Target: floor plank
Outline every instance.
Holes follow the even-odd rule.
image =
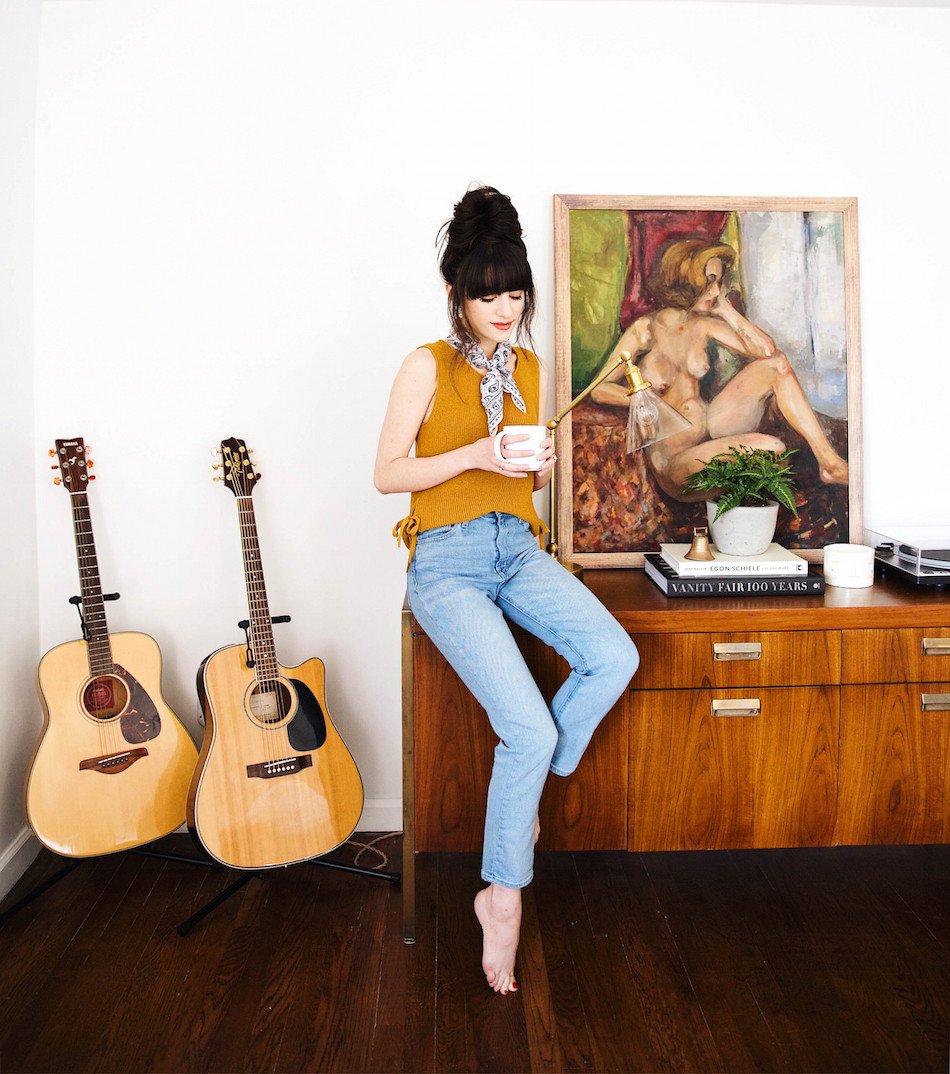
[[[665,915],[641,860],[619,852],[608,855],[576,855],[587,912],[596,935],[602,936],[603,959],[611,968],[610,981],[620,1007],[615,1019],[623,1035],[638,1044],[637,1051],[627,1050],[629,1068],[662,1071],[694,1070],[715,1071],[725,1069],[700,1004],[676,946]]]
[[[437,1071],[435,1055],[436,983],[436,930],[428,924],[436,920],[439,897],[439,868],[433,855],[424,855],[417,862],[417,912],[420,922],[426,923],[414,945],[402,942],[402,907],[397,897],[389,899],[379,978],[375,991],[375,1014],[369,1051],[374,1061],[374,1070],[387,1074],[410,1072],[433,1074]]]

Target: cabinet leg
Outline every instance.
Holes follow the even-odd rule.
[[[403,857],[402,880],[403,920],[403,939],[406,944],[414,944],[416,937],[415,906],[415,836],[414,813],[414,677],[412,624],[413,618],[406,599],[403,606],[401,624],[402,662],[403,785]]]

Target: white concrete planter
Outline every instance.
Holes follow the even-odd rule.
[[[775,502],[762,506],[736,507],[724,513],[717,521],[713,521],[717,507],[716,503],[705,501],[712,541],[718,551],[726,555],[743,556],[754,556],[763,553],[773,540],[776,527],[779,504]]]

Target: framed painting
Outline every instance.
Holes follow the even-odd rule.
[[[615,370],[562,420],[558,430],[557,532],[562,558],[589,567],[642,565],[643,554],[666,542],[689,542],[694,526],[706,524],[704,503],[683,498],[682,485],[709,457],[732,446],[792,449],[798,517],[781,510],[775,541],[817,561],[827,544],[862,540],[860,353],[856,199],[630,197],[565,195],[554,198],[557,400],[559,413],[611,366]],[[626,431],[629,407],[620,353],[628,350],[657,395],[687,419],[690,425],[661,442],[627,454]]]

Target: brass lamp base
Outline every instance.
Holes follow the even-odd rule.
[[[552,542],[546,546],[547,553],[561,565],[566,570],[576,577],[579,581],[583,581],[584,568],[580,564],[573,562],[566,562],[562,561],[558,558],[559,552],[557,545]]]

